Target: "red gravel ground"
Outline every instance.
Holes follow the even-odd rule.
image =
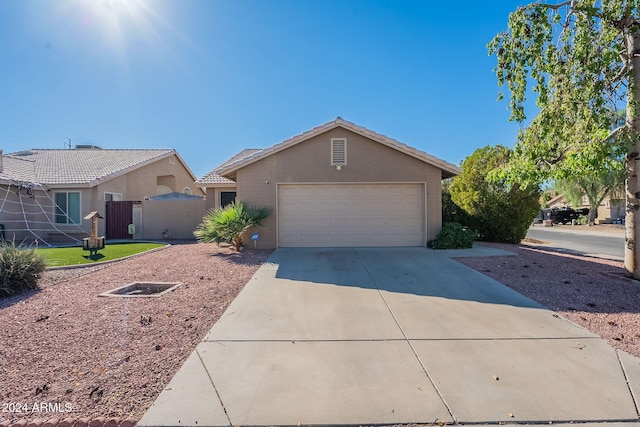
[[[506,285],[604,338],[614,347],[625,351],[640,358],[640,282],[626,278],[623,262],[574,255],[546,249],[542,246],[487,243],[479,243],[483,245],[503,249],[516,253],[516,257],[499,257],[459,258],[458,261]]]
[[[0,423],[28,419],[102,418],[103,424],[115,417],[120,421],[127,418],[139,419],[242,288],[272,251],[247,250],[239,253],[211,244],[180,244],[98,268],[78,269],[47,272],[41,281],[43,290],[8,300],[0,300]],[[183,284],[174,291],[158,298],[121,298],[99,297],[101,293],[134,281],[178,282]]]

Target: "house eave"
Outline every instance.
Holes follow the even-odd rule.
[[[226,178],[233,176],[236,171],[269,156],[274,154],[326,132],[339,127],[355,133],[377,142],[436,167],[440,168],[443,172],[443,178],[449,178],[460,174],[462,169],[452,164],[409,146],[396,140],[370,130],[339,118],[321,125],[267,148],[222,167],[218,170],[218,174]]]

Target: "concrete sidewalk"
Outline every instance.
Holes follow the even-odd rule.
[[[450,259],[461,252],[438,252],[421,248],[383,248],[277,249],[241,292],[141,420],[138,426],[344,425],[431,423],[501,423],[626,422],[639,420],[634,396],[640,391],[640,360],[613,349],[598,337],[493,280]],[[481,248],[464,254],[478,254]]]

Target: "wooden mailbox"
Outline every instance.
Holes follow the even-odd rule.
[[[90,251],[90,256],[94,256],[98,250],[104,249],[105,245],[105,240],[104,236],[98,237],[98,220],[105,218],[97,212],[92,212],[83,218],[86,220],[91,220],[91,225],[90,236],[83,239],[83,249]]]

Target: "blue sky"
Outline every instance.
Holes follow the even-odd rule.
[[[0,147],[5,153],[31,148],[64,148],[69,137],[73,144],[93,144],[106,148],[176,148],[198,178],[242,149],[267,147],[339,116],[457,165],[478,147],[499,144],[513,146],[520,125],[508,121],[507,101],[497,102],[498,87],[492,70],[496,59],[487,55],[486,45],[496,33],[506,28],[508,14],[523,2],[462,0],[454,3],[441,1],[259,0],[0,0]]]

